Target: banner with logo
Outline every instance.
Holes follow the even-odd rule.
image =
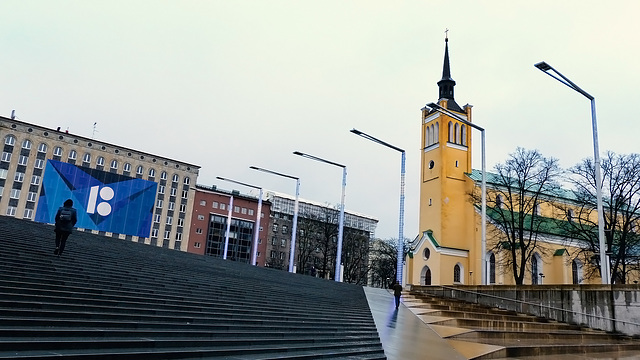
[[[78,215],[78,220],[76,227],[94,230],[145,237],[149,237],[157,188],[157,183],[150,181],[95,169],[88,168],[53,160],[47,160],[35,217],[35,221],[46,223],[54,223],[57,210],[68,199],[72,199]]]

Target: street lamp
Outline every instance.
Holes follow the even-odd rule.
[[[403,246],[404,242],[404,236],[403,232],[404,228],[404,208],[405,196],[404,192],[405,186],[405,150],[399,148],[376,138],[354,128],[350,132],[379,144],[395,150],[401,152],[401,174],[400,197],[399,222],[399,234],[397,248],[397,272],[396,279],[397,283],[402,284],[402,269],[404,250]]]
[[[296,193],[294,207],[294,212],[292,230],[290,251],[289,264],[289,272],[294,273],[295,248],[297,231],[297,224],[299,204],[299,197],[300,181],[298,177],[296,177],[265,169],[253,166],[250,166],[250,169],[256,170],[280,176],[296,180]]]
[[[260,190],[259,191],[258,206],[256,219],[256,223],[254,231],[254,243],[252,249],[252,260],[251,264],[255,266],[257,261],[257,252],[259,236],[260,224],[262,201],[262,197],[263,191],[261,187],[256,186],[233,180],[221,177],[217,177],[217,179]],[[231,209],[229,209],[229,214],[227,223],[227,227],[225,241],[224,254],[223,259],[226,259],[228,247],[229,239],[229,235],[231,219]],[[233,204],[233,197],[231,197],[230,208]]]
[[[430,103],[425,106],[451,117],[467,125],[480,131],[481,133],[481,171],[482,175],[481,180],[481,222],[482,226],[481,237],[481,284],[486,286],[487,282],[486,243],[486,152],[485,129],[469,121],[441,106],[435,103]]]
[[[606,255],[604,229],[604,217],[602,191],[602,181],[598,139],[596,115],[595,104],[595,98],[579,87],[547,63],[543,61],[535,64],[534,66],[553,78],[589,99],[591,104],[592,126],[594,154],[594,162],[596,182],[597,211],[598,213],[598,232],[600,252],[600,263],[601,279],[603,284],[610,284],[609,263]]]
[[[340,167],[343,169],[342,184],[342,193],[341,198],[340,213],[338,233],[338,239],[336,261],[335,275],[334,277],[336,282],[341,282],[341,261],[342,249],[343,235],[344,213],[344,207],[346,184],[346,177],[347,175],[346,166],[341,164],[330,161],[314,156],[297,151],[294,151],[293,154],[314,160]]]

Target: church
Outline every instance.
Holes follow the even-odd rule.
[[[448,42],[446,37],[445,42],[444,61],[441,80],[437,82],[439,93],[438,101],[423,107],[421,117],[421,152],[419,234],[409,245],[405,259],[403,283],[410,285],[515,285],[513,271],[501,261],[507,251],[496,251],[503,240],[491,217],[490,210],[484,223],[480,203],[471,200],[471,193],[481,193],[482,171],[472,169],[472,130],[481,128],[472,123],[472,106],[468,104],[460,106],[453,97],[456,83],[451,76]],[[584,276],[587,269],[593,273],[594,264],[579,257],[577,249],[579,242],[569,240],[559,232],[547,231],[538,240],[544,250],[534,254],[526,265],[523,284],[600,284],[602,279],[591,276]],[[491,183],[491,174],[487,173],[487,198],[494,200],[486,205],[489,211],[496,203],[496,195],[490,196],[499,184]],[[552,219],[559,216],[552,206],[542,206],[539,210],[542,216]]]

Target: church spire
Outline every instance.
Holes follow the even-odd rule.
[[[442,78],[437,84],[439,87],[439,100],[447,100],[447,107],[451,110],[459,111],[462,112],[462,110],[457,104],[454,99],[454,87],[457,83],[451,78],[448,45],[448,37],[447,32],[449,31],[448,28],[445,32],[445,47],[444,62],[443,67]]]

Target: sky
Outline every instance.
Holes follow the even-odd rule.
[[[438,99],[437,83],[442,76],[445,30],[449,28],[449,54],[457,104],[473,104],[473,121],[486,130],[487,170],[504,161],[519,147],[539,150],[544,156],[557,158],[565,169],[594,154],[589,100],[536,69],[533,64],[544,60],[595,98],[600,152],[611,151],[621,154],[637,153],[640,124],[634,111],[640,80],[639,61],[640,1],[543,0],[539,1],[446,1],[240,0],[236,1],[96,0],[4,0],[0,1],[0,116],[9,117],[13,109],[18,120],[52,128],[60,126],[72,133],[201,166],[197,183],[250,194],[252,189],[217,180],[218,176],[293,195],[296,181],[248,169],[251,165],[301,178],[300,198],[335,205],[341,201],[342,168],[292,155],[295,150],[347,166],[346,210],[379,219],[376,237],[393,240],[399,236],[400,153],[349,133],[352,127],[406,150],[405,211],[404,236],[411,239],[418,235],[421,107]],[[473,169],[480,169],[480,133],[473,130]]]

